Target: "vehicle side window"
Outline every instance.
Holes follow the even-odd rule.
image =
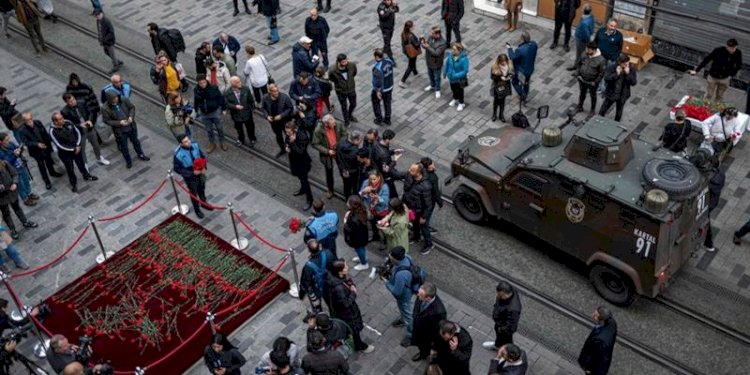
[[[543,187],[547,184],[547,180],[544,179],[529,173],[521,173],[513,179],[513,184],[531,193],[536,195],[541,196]]]

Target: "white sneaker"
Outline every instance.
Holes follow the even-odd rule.
[[[354,269],[358,271],[360,271],[365,270],[369,268],[369,265],[367,264],[359,264],[355,266],[354,265]]]
[[[425,90],[423,91],[430,91],[432,90],[432,86],[430,85],[429,85],[423,89]]]
[[[495,346],[495,345],[494,341],[487,341],[482,344],[483,348],[487,349],[488,350],[496,351],[497,349]]]
[[[109,161],[103,156],[102,156],[97,160],[99,164],[106,165],[110,165],[110,161]]]
[[[406,88],[407,87],[405,83],[400,81],[398,85],[398,86],[402,88]]]
[[[357,263],[361,262],[360,261],[359,257],[357,256],[356,256],[352,258],[352,262]]]
[[[375,347],[372,345],[368,345],[368,347],[360,352],[364,353],[370,353],[374,351]]]
[[[454,99],[450,101],[448,105],[451,106],[455,106],[458,102],[458,101]]]
[[[461,111],[465,108],[465,104],[461,104],[463,103],[459,104],[458,103],[457,110],[457,111]]]
[[[712,253],[716,251],[717,250],[713,247],[709,248],[704,249],[708,252]]]
[[[440,91],[436,91],[435,94],[435,98],[439,98],[438,99],[441,97],[441,93]]]

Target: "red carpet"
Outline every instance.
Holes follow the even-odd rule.
[[[94,361],[101,359],[109,360],[116,371],[132,371],[137,367],[147,367],[147,374],[181,374],[200,358],[210,339],[211,331],[208,325],[201,327],[209,311],[218,315],[215,320],[220,332],[230,333],[275,297],[289,288],[287,281],[194,222],[179,214],[171,217],[131,243],[103,264],[93,268],[48,299],[52,313],[43,323],[51,332],[65,335],[74,345],[84,333],[93,337]]]

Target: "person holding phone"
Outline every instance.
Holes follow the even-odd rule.
[[[456,323],[446,320],[442,320],[439,325],[439,331],[441,340],[436,340],[435,345],[435,349],[431,349],[431,354],[434,360],[445,374],[460,375],[470,375],[470,364],[472,349],[472,339],[468,331]]]

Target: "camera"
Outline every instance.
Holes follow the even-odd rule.
[[[206,56],[203,60],[203,63],[206,68],[210,68],[210,67],[213,63],[214,62],[213,58],[209,55],[210,56]]]
[[[82,363],[86,363],[89,361],[91,353],[91,346],[92,338],[88,336],[84,335],[84,336],[79,337],[79,349],[75,354],[76,360]]]
[[[373,267],[373,268],[369,276],[373,280],[376,276],[376,275],[387,280],[390,279],[392,271],[394,264],[389,256],[382,265]]]
[[[193,106],[188,103],[184,104],[184,105],[171,108],[172,111],[174,115],[179,117],[186,118],[190,116],[191,116],[194,111],[194,110]]]
[[[2,337],[0,337],[0,346],[4,346],[8,342],[14,341],[18,343],[24,338],[28,337],[28,332],[33,328],[33,324],[29,324],[19,327],[13,328],[9,334]]]
[[[255,368],[255,374],[266,374],[271,373],[272,369],[270,366],[259,366]]]

